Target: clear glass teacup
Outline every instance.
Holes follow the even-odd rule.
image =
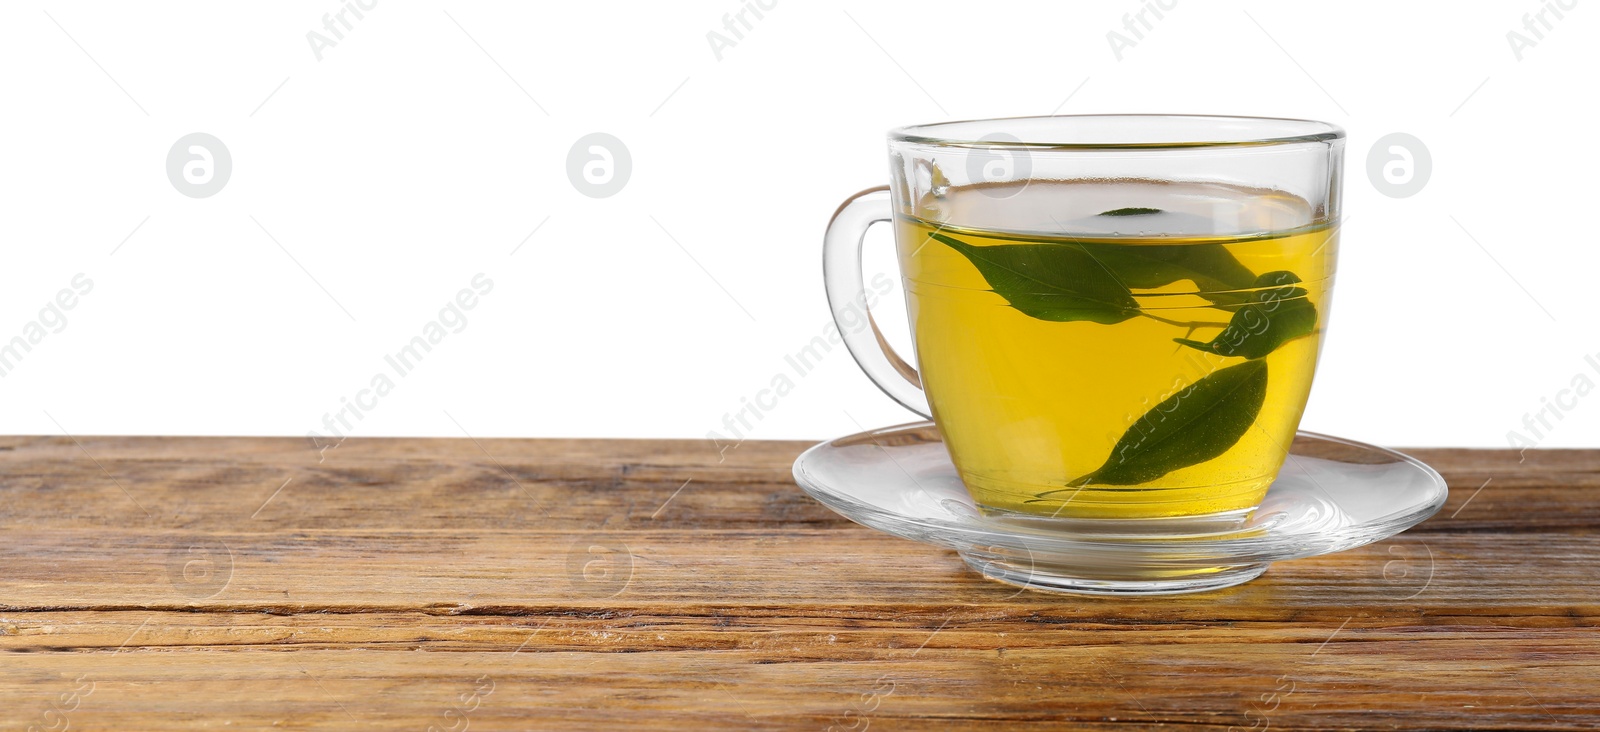
[[[961,478],[980,509],[1009,517],[1096,519],[1243,516],[1258,505],[1287,456],[1307,400],[1329,311],[1337,250],[1344,133],[1334,125],[1301,119],[1106,114],[968,121],[899,128],[889,133],[890,185],[856,194],[839,209],[825,235],[825,285],[848,349],[871,379],[900,404],[934,420]],[[866,308],[859,250],[867,227],[892,220],[915,351],[915,367],[893,352],[876,328],[845,328]]]

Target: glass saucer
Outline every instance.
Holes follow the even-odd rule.
[[[1282,470],[1258,509],[1228,515],[1191,518],[1129,519],[1034,519],[984,514],[973,503],[949,458],[936,427],[929,421],[863,432],[816,445],[797,458],[792,471],[799,485],[810,495],[850,520],[897,536],[956,550],[969,566],[992,579],[1033,589],[1105,595],[1174,594],[1218,589],[1246,582],[1262,574],[1271,562],[1338,552],[1387,538],[1425,520],[1439,510],[1448,495],[1445,481],[1433,468],[1404,454],[1371,445],[1305,432],[1298,433]]]

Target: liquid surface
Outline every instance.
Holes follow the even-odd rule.
[[[1304,201],[1275,192],[1218,185],[1126,180],[943,189],[896,218],[896,236],[923,385],[954,462],[975,500],[987,509],[1036,515],[1120,518],[1209,514],[1255,507],[1283,463],[1308,396],[1328,309],[1338,235]]]

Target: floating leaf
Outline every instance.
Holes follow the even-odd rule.
[[[1109,266],[1125,285],[1131,288],[1159,288],[1180,280],[1190,280],[1198,286],[1201,295],[1219,305],[1238,305],[1248,301],[1248,294],[1234,291],[1247,289],[1256,276],[1240,263],[1223,244],[1148,245],[1102,244],[1086,244],[1091,253]],[[1162,215],[1153,226],[1175,231],[1183,226],[1176,221],[1195,217],[1148,207],[1125,207],[1102,212],[1098,216],[1113,217],[1132,217]]]
[[[1107,462],[1099,468],[1068,485],[1079,486],[1095,483],[1114,485],[1134,485],[1159,478],[1173,471],[1216,458],[1238,443],[1256,419],[1264,402],[1267,384],[1266,361],[1252,360],[1214,372],[1167,398],[1139,418],[1115,445]]]
[[[1302,281],[1291,272],[1281,270],[1263,274],[1254,282],[1257,289],[1250,302],[1237,310],[1226,327],[1209,342],[1200,342],[1184,338],[1173,339],[1179,344],[1226,357],[1262,358],[1286,342],[1313,333],[1317,318],[1316,309],[1307,297],[1307,290],[1296,285]]]
[[[1089,321],[1104,324],[1120,323],[1138,314],[1138,305],[1127,287],[1105,266],[1078,244],[1063,243],[974,246],[940,233],[932,233],[931,237],[962,254],[975,266],[993,290],[1026,315],[1048,321]]]
[[[1146,289],[1160,288],[1181,280],[1191,280],[1197,287],[1200,295],[1218,305],[1239,305],[1248,302],[1250,295],[1247,291],[1256,279],[1254,273],[1243,265],[1221,244],[1143,245],[1104,244],[1081,244],[1089,254],[1112,271],[1122,284],[1129,288]]]

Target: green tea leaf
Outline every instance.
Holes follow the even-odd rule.
[[[1264,402],[1267,384],[1266,361],[1252,360],[1214,372],[1167,398],[1139,418],[1115,445],[1107,462],[1096,470],[1070,483],[1077,487],[1088,484],[1133,485],[1156,479],[1178,469],[1198,464],[1221,455],[1237,443],[1253,424]]]
[[[1294,286],[1302,281],[1291,272],[1279,270],[1261,275],[1254,284],[1259,288],[1252,296],[1251,302],[1236,310],[1228,325],[1210,342],[1200,342],[1184,338],[1174,338],[1178,344],[1227,357],[1262,358],[1286,342],[1313,333],[1317,319],[1317,313],[1304,288]]]
[[[1122,283],[1129,288],[1148,289],[1160,288],[1181,280],[1190,280],[1196,285],[1201,296],[1219,305],[1239,305],[1249,302],[1250,293],[1246,292],[1257,278],[1254,273],[1243,265],[1222,244],[1151,245],[1083,244],[1088,253],[1111,270]]]
[[[1200,296],[1221,307],[1234,308],[1251,303],[1257,277],[1221,244],[1137,245],[1068,241],[975,247],[938,232],[929,236],[957,250],[974,263],[991,287],[1021,312],[1036,318],[1054,321],[1084,320],[1113,325],[1137,314],[1138,307],[1131,290],[1160,288],[1185,279],[1194,283]]]
[[[1160,288],[1185,278],[1195,283],[1204,297],[1219,305],[1239,305],[1248,301],[1248,294],[1234,291],[1247,289],[1256,276],[1240,263],[1224,245],[1214,244],[1159,245],[1086,244],[1091,254],[1107,264],[1126,286],[1133,288]],[[1154,226],[1178,226],[1173,219],[1190,216],[1147,207],[1125,207],[1102,212],[1098,216],[1131,217],[1165,214]]]
[[[962,254],[977,268],[992,289],[1019,311],[1031,317],[1049,321],[1088,321],[1103,324],[1120,323],[1138,314],[1138,305],[1127,287],[1105,266],[1088,253],[1081,245],[1065,243],[974,246],[940,233],[932,233],[931,237]]]

